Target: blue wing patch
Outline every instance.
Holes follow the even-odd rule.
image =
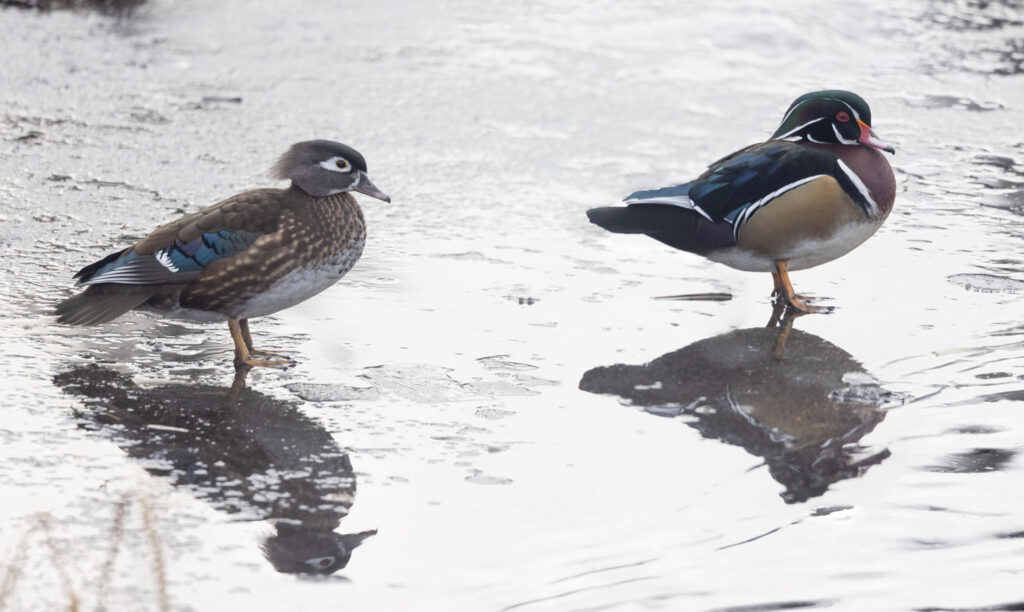
[[[179,272],[200,271],[212,262],[235,255],[248,248],[260,234],[241,231],[231,232],[224,230],[213,233],[205,233],[187,243],[177,239],[172,246],[160,251]]]
[[[696,207],[707,212],[711,220],[742,223],[757,209],[783,193],[802,184],[812,178],[832,173],[835,162],[834,155],[825,151],[809,149],[787,141],[769,141],[740,151],[711,165],[703,175],[693,182],[688,194]]]
[[[261,234],[253,232],[223,230],[218,232],[206,233],[187,243],[178,239],[170,246],[151,254],[141,255],[132,248],[115,254],[82,270],[78,275],[80,285],[89,285],[103,283],[126,284],[154,284],[190,282],[199,276],[203,269],[213,262],[233,256],[247,249]]]

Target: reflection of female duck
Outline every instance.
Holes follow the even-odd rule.
[[[851,386],[845,382],[865,370],[844,351],[814,335],[793,330],[787,324],[781,333],[788,334],[784,360],[772,356],[781,346],[780,331],[769,328],[742,329],[702,340],[639,366],[621,364],[595,368],[585,373],[579,387],[585,391],[618,395],[656,415],[696,417],[686,422],[706,436],[744,447],[750,453],[764,458],[773,477],[787,488],[782,495],[787,502],[799,502],[824,493],[831,483],[857,475],[889,456],[887,449],[856,461],[849,445],[868,433],[885,417],[880,407],[887,394],[874,384]]]
[[[338,448],[331,435],[317,423],[301,414],[295,405],[248,389],[237,389],[236,401],[225,401],[225,388],[175,385],[146,389],[136,387],[129,377],[95,366],[86,366],[56,375],[55,383],[67,392],[102,401],[102,410],[83,410],[80,416],[103,425],[115,425],[124,450],[133,457],[159,461],[160,467],[150,467],[149,472],[171,478],[176,485],[187,485],[199,496],[225,512],[275,522],[276,534],[267,538],[262,548],[269,561],[281,572],[330,574],[346,566],[354,548],[377,531],[343,535],[333,532],[352,505],[356,487],[354,473],[348,456]]]

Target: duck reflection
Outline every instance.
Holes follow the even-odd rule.
[[[350,460],[324,428],[300,412],[296,405],[243,387],[247,369],[239,372],[231,389],[205,385],[170,385],[151,388],[138,387],[128,376],[92,364],[55,375],[55,383],[67,393],[85,397],[85,408],[77,412],[82,426],[111,432],[127,455],[148,461],[148,472],[172,479],[175,485],[186,485],[198,496],[219,509],[248,519],[272,521],[277,531],[261,545],[266,558],[279,572],[329,574],[345,567],[354,549],[377,531],[341,535],[334,532],[352,505],[357,484]]]
[[[618,395],[660,417],[686,417],[685,422],[708,438],[716,438],[764,458],[772,477],[786,488],[781,497],[788,503],[801,502],[824,493],[833,482],[859,475],[889,456],[889,450],[865,455],[865,449],[854,444],[884,418],[882,407],[889,397],[848,353],[815,335],[792,329],[794,318],[784,318],[777,307],[767,328],[741,329],[695,342],[643,365],[615,365],[595,368],[585,373],[579,385],[586,392]]]

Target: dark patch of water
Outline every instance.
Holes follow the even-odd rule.
[[[330,574],[347,566],[354,548],[377,531],[348,534],[334,533],[354,501],[357,480],[348,456],[320,424],[301,413],[296,405],[244,387],[244,373],[231,388],[202,385],[168,385],[150,388],[138,387],[129,377],[94,364],[60,372],[53,382],[67,393],[85,398],[84,407],[75,413],[81,427],[110,435],[129,456],[144,461],[150,474],[170,479],[175,486],[184,487],[220,510],[247,520],[269,520],[277,531],[263,541],[262,551],[275,568],[280,572]]]
[[[1003,468],[1016,457],[1017,452],[1009,449],[977,448],[966,452],[954,454],[945,458],[941,464],[931,466],[926,469],[930,471],[944,473],[981,473],[997,471]]]
[[[584,392],[616,394],[658,416],[679,417],[705,437],[740,446],[752,454],[764,458],[772,477],[786,487],[781,496],[789,503],[801,502],[823,494],[833,482],[860,475],[889,456],[889,450],[871,451],[854,444],[884,419],[883,405],[892,398],[868,378],[862,366],[847,353],[817,336],[797,330],[752,327],[705,339],[637,366],[623,364],[595,368],[585,373],[579,385]],[[778,355],[779,342],[784,342],[784,353]]]

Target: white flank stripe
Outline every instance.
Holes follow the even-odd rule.
[[[791,130],[785,134],[780,136],[775,139],[777,140],[783,140],[798,132],[804,128],[820,121],[824,118],[819,117],[797,127]]]
[[[639,204],[643,203],[660,204],[672,205],[687,208],[693,208],[694,204],[690,198],[686,196],[664,196],[662,197],[628,199],[624,202],[628,204]]]
[[[836,159],[840,168],[850,179],[858,190],[868,203],[870,216],[876,216],[879,212],[879,208],[877,204],[871,196],[869,190],[857,174],[850,169],[841,159]]]
[[[687,196],[664,196],[662,197],[629,199],[624,202],[627,204],[657,204],[675,206],[695,211],[708,220],[712,221],[711,217],[701,209]]]
[[[786,185],[768,194],[750,205],[741,212],[734,223],[734,237],[738,238],[738,232],[741,225],[747,221],[756,210],[789,191],[825,175],[819,174],[802,179]]]

